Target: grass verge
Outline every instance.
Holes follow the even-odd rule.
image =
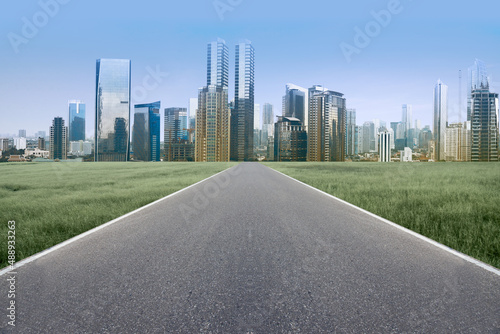
[[[26,163],[22,164],[8,163],[0,164],[0,236],[0,268],[7,266],[7,223],[12,220],[16,222],[16,262],[145,205],[168,195],[235,165],[236,163],[95,163],[60,162],[58,163]]]
[[[338,163],[277,163],[269,162],[263,164],[283,173],[414,231],[500,269],[500,164],[494,163]]]

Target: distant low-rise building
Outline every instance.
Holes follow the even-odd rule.
[[[400,151],[400,161],[403,162],[411,162],[413,161],[412,156],[413,153],[411,149],[412,148],[406,147],[405,146],[404,150]]]
[[[50,152],[46,150],[41,150],[38,148],[36,148],[32,150],[26,150],[25,155],[27,157],[41,158],[48,159],[50,155]]]
[[[80,156],[91,155],[92,153],[92,143],[88,141],[85,141],[82,140],[78,141],[74,141],[70,142],[70,149],[69,154],[75,156]]]

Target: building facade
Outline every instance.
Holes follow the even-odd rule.
[[[134,157],[135,160],[144,161],[160,161],[160,101],[147,104],[139,104],[134,106],[134,122],[132,134],[132,145]]]
[[[464,123],[454,123],[449,125],[446,130],[446,148],[445,161],[470,161],[470,157],[468,156],[468,152],[470,152],[469,144],[471,139],[470,138],[470,126],[468,121]]]
[[[130,148],[130,120],[131,74],[131,64],[130,60],[120,59],[98,59],[96,65],[96,106],[95,129],[95,146],[94,157],[95,161],[128,161]]]
[[[356,113],[356,109],[347,109],[346,112],[346,156],[351,157],[358,154],[357,143],[357,138]]]
[[[379,150],[379,162],[391,162],[391,133],[388,131],[383,131],[379,133],[379,142],[378,146]]]
[[[307,161],[307,134],[303,125],[299,119],[291,117],[278,116],[278,120],[275,124],[274,153],[274,157],[275,161]]]
[[[448,87],[439,80],[436,85],[434,91],[434,127],[435,155],[437,161],[445,160],[446,140],[447,117],[448,107]]]
[[[346,101],[343,94],[326,89],[321,86],[314,86],[309,89],[308,124],[308,161],[345,161],[346,119]]]
[[[59,159],[63,160],[67,159],[68,145],[68,140],[67,133],[68,131],[63,118],[61,117],[56,117],[53,121],[52,125],[50,129],[50,144],[49,155],[50,159]]]
[[[187,108],[166,108],[164,111],[164,138],[165,160],[168,161],[194,161],[194,146],[189,139],[188,121]]]
[[[269,137],[273,137],[274,135],[274,116],[273,105],[266,102],[263,106],[263,110],[262,115],[263,115],[262,120],[263,125],[262,126],[262,138],[261,142],[263,146],[268,146],[269,142]]]
[[[249,161],[253,160],[253,146],[254,140],[253,136],[254,114],[254,49],[250,41],[245,41],[236,45],[235,62],[235,94],[234,109],[231,113],[231,160],[238,161]]]
[[[76,100],[68,101],[69,109],[69,125],[68,123],[69,132],[68,136],[70,142],[75,141],[85,140],[85,125],[86,121],[85,120],[86,108],[85,104],[80,101]]]
[[[478,162],[489,162],[498,161],[499,137],[499,109],[498,94],[490,92],[488,87],[474,90],[471,95],[471,156],[471,161]]]

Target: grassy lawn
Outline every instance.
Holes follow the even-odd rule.
[[[188,186],[235,165],[234,163],[93,163],[60,162],[56,163],[4,163],[0,164],[0,264],[0,268],[7,266],[7,223],[13,219],[16,223],[16,260],[20,260],[50,247]]]
[[[356,163],[277,163],[269,162],[264,164],[308,184],[414,231],[496,267],[500,269],[500,164],[496,163]]]

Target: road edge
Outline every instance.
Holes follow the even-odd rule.
[[[281,172],[271,167],[261,164],[261,165],[270,169],[275,172],[280,174],[301,184],[317,191],[325,195],[360,211],[385,223],[402,231],[420,239],[454,255],[464,260],[490,272],[500,277],[500,270],[490,265],[458,251],[436,241],[402,226],[386,219],[375,214],[343,200],[328,193],[303,182]]]

